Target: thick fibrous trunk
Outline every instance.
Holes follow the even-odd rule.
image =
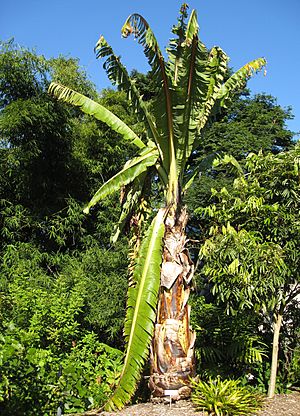
[[[163,258],[161,270],[161,284],[156,325],[151,350],[151,373],[149,385],[154,397],[171,396],[176,400],[190,396],[189,378],[194,376],[195,365],[194,360],[194,354],[195,332],[190,329],[190,308],[187,304],[189,296],[191,283],[194,272],[194,266],[186,247],[186,238],[185,229],[187,221],[187,213],[184,207],[179,213],[167,216],[164,240]]]

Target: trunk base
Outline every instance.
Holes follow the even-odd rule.
[[[173,373],[167,373],[163,375],[157,373],[150,376],[149,384],[152,394],[151,399],[155,399],[155,401],[160,401],[166,399],[169,401],[176,401],[189,398],[191,394],[191,388],[187,385],[183,385],[181,376]],[[172,388],[165,388],[170,387]]]
[[[164,323],[155,325],[155,335],[151,349],[151,353],[152,371],[149,382],[149,387],[152,393],[152,397],[167,398],[171,401],[175,401],[188,398],[191,394],[190,380],[195,376],[195,367],[194,352],[195,332],[186,327],[186,320],[174,319],[166,319]]]
[[[168,398],[171,402],[187,398],[191,395],[190,380],[195,374],[194,346],[196,334],[190,327],[190,308],[187,304],[191,288],[194,266],[186,247],[186,238],[185,229],[188,217],[185,207],[179,212],[170,214],[165,221],[164,247],[161,271],[161,285],[158,306],[158,310],[150,356],[151,370],[149,385],[153,397],[162,398]]]

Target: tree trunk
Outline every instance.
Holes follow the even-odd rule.
[[[149,384],[153,397],[170,397],[174,400],[189,397],[191,390],[189,386],[189,379],[195,375],[194,345],[196,334],[190,327],[190,308],[187,304],[189,296],[192,278],[194,273],[194,266],[186,247],[186,238],[185,229],[188,217],[185,207],[176,214],[169,214],[165,222],[166,228],[165,230],[163,256],[161,271],[161,283],[157,316],[154,335],[151,348],[151,374]]]
[[[282,313],[279,312],[275,317],[274,326],[273,341],[272,354],[271,371],[269,385],[268,394],[268,398],[273,398],[275,395],[276,379],[278,363],[279,340],[279,338],[282,320]]]

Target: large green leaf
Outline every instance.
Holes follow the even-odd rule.
[[[206,125],[212,114],[212,110],[217,99],[217,95],[223,81],[226,71],[228,58],[221,48],[217,47],[212,48],[210,52],[206,50],[205,46],[199,40],[195,47],[195,52],[189,60],[186,65],[190,73],[187,91],[191,91],[187,95],[182,124],[180,127],[180,118],[178,129],[184,133],[180,139],[177,152],[178,156],[178,163],[181,167],[182,174],[188,160],[191,155],[193,150],[199,146],[202,135],[202,131]],[[191,45],[195,45],[195,40]]]
[[[205,126],[212,113],[212,110],[217,99],[219,91],[222,86],[223,81],[227,70],[228,57],[222,49],[218,47],[215,47],[211,49],[208,59],[207,71],[209,75],[209,84],[206,96],[203,104],[198,116],[197,125],[199,134]]]
[[[248,79],[256,72],[260,71],[264,67],[265,67],[267,63],[265,58],[259,58],[248,63],[242,67],[231,76],[222,86],[219,92],[217,97],[219,101],[221,106],[226,106],[226,102],[230,100],[234,92],[240,88],[244,87]]]
[[[158,156],[158,152],[156,148],[146,148],[143,153],[139,156],[130,160],[125,164],[123,169],[115,175],[102,185],[92,198],[84,209],[84,213],[88,213],[91,207],[96,204],[107,196],[117,191],[122,187],[134,181],[135,177],[136,178],[148,169],[148,167],[155,165],[157,161]]]
[[[163,153],[160,147],[160,135],[158,132],[153,114],[149,110],[146,102],[144,102],[137,89],[134,82],[130,77],[125,67],[122,63],[119,57],[115,55],[112,49],[103,36],[101,36],[96,45],[95,50],[97,59],[101,58],[105,59],[103,66],[110,80],[113,84],[118,86],[118,88],[126,93],[133,107],[139,116],[144,122],[147,128],[148,137],[153,139],[157,146],[160,153],[161,158],[163,158]]]
[[[134,284],[129,287],[128,294],[127,311],[124,331],[127,345],[125,360],[119,383],[114,393],[105,406],[106,411],[110,411],[122,408],[130,399],[135,391],[138,380],[145,361],[148,355],[149,348],[153,333],[156,316],[156,310],[160,280],[160,267],[162,259],[162,241],[164,233],[164,221],[166,210],[161,208],[154,219],[141,245],[133,276]]]
[[[144,48],[144,52],[152,69],[151,74],[152,79],[161,87],[161,92],[157,98],[153,111],[155,116],[155,121],[159,134],[158,144],[162,152],[162,165],[169,174],[169,183],[167,193],[167,199],[169,203],[177,201],[177,176],[176,157],[173,126],[172,99],[171,94],[171,81],[169,77],[163,55],[160,49],[157,41],[147,21],[140,14],[131,14],[124,24],[122,30],[122,34],[125,38],[132,34]]]
[[[185,44],[189,46],[190,45],[191,45],[193,41],[198,35],[199,27],[198,23],[196,10],[192,10],[189,21],[187,25],[185,36]]]
[[[201,131],[208,119],[216,98],[217,93],[222,84],[227,62],[227,57],[221,49],[216,47],[209,52],[203,43],[199,40],[198,35],[199,28],[196,11],[193,10],[185,30],[184,22],[181,22],[181,26],[177,28],[176,32],[178,39],[172,41],[168,50],[169,56],[168,69],[174,80],[172,93],[173,101],[174,139],[176,150],[176,157],[177,169],[181,183],[182,181],[186,164],[200,136]]]
[[[54,82],[52,82],[49,87],[48,92],[59,100],[66,102],[70,104],[78,107],[85,113],[92,116],[108,125],[111,128],[118,133],[122,135],[124,139],[130,141],[138,147],[141,148],[145,147],[145,145],[139,137],[122,121],[115,115],[107,109],[98,103],[79,93],[69,88]]]
[[[177,166],[181,177],[183,173],[186,162],[192,150],[197,131],[197,117],[199,113],[199,109],[206,96],[209,83],[209,77],[205,72],[207,64],[208,51],[198,38],[198,24],[196,11],[193,10],[190,17],[186,30],[184,42],[178,44],[178,50],[175,55],[180,56],[176,71],[177,73],[177,79],[173,95],[174,109],[173,107],[174,117]]]

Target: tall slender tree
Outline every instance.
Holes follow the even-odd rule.
[[[290,328],[286,331],[291,332],[294,317],[287,319],[288,310],[293,307],[300,293],[300,269],[298,252],[300,231],[300,194],[299,189],[300,147],[297,143],[292,150],[277,154],[249,154],[245,162],[244,170],[233,157],[226,156],[222,159],[215,161],[215,165],[220,165],[228,171],[231,165],[236,169],[236,179],[230,192],[225,188],[218,192],[214,190],[215,203],[205,208],[198,208],[197,212],[206,223],[203,238],[207,238],[201,249],[201,256],[205,263],[202,272],[202,277],[208,278],[211,289],[218,302],[225,304],[229,313],[249,308],[256,310],[267,327],[271,327],[273,334],[270,375],[268,395],[271,399],[275,395],[276,379],[280,346],[280,332],[285,326]],[[281,345],[290,342],[286,340]]]
[[[124,331],[126,343],[125,361],[119,384],[106,406],[107,409],[121,408],[132,397],[151,344],[151,367],[150,386],[154,396],[172,396],[177,399],[190,395],[189,379],[194,373],[194,348],[195,334],[190,327],[188,301],[194,270],[193,263],[188,253],[185,229],[188,219],[187,209],[182,202],[183,193],[191,184],[197,172],[191,172],[189,161],[194,151],[200,146],[203,133],[210,125],[213,117],[238,89],[244,85],[249,77],[265,65],[266,61],[262,58],[249,62],[225,81],[228,58],[222,49],[215,46],[209,51],[199,39],[196,10],[192,11],[187,23],[187,4],[181,7],[178,23],[173,28],[174,39],[170,41],[165,58],[147,21],[139,14],[130,15],[122,28],[123,37],[134,36],[142,46],[151,68],[152,77],[159,89],[159,94],[149,102],[143,100],[133,80],[102,35],[95,47],[97,58],[105,58],[104,67],[110,80],[127,93],[144,126],[144,133],[139,137],[132,129],[104,107],[69,88],[56,83],[51,84],[48,92],[61,100],[79,107],[86,113],[94,116],[118,132],[125,139],[139,147],[138,155],[126,163],[122,170],[101,186],[85,208],[86,214],[97,203],[112,193],[121,190],[122,211],[113,242],[131,217],[131,223],[136,225],[136,235],[131,262],[131,279],[129,283],[127,309]],[[149,191],[151,183],[155,184],[155,188],[162,196],[162,207],[156,210],[150,227],[141,227],[147,201],[151,195]]]

